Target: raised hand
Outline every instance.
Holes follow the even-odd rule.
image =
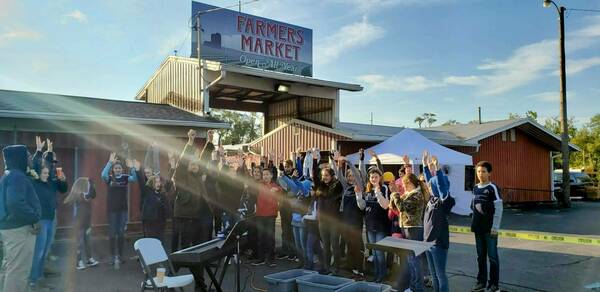
[[[410,160],[408,156],[409,155],[403,155],[402,158],[404,164],[406,165],[410,165]]]
[[[422,156],[422,163],[424,166],[429,164],[429,154],[427,150],[424,150]]]
[[[359,194],[362,193],[362,189],[360,185],[356,184],[354,187],[355,194]]]
[[[376,184],[374,187],[375,194],[376,193],[381,193],[381,188],[379,184]]]
[[[53,152],[53,143],[50,139],[46,139],[47,148],[47,152]]]
[[[192,129],[191,128],[188,132],[188,141],[190,144],[194,142],[194,140],[198,134],[197,132],[196,134],[196,130]]]
[[[372,150],[368,149],[370,150],[367,150],[368,154],[372,157],[377,159],[378,157],[376,153]]]
[[[340,155],[339,151],[335,150],[334,149],[333,156],[333,160],[335,161],[339,161],[340,159]]]
[[[131,159],[127,159],[125,161],[126,163],[126,167],[131,168],[133,167],[133,161]]]
[[[436,156],[432,156],[432,157],[431,161],[436,168],[439,166],[439,162],[437,157]]]
[[[110,152],[109,162],[114,163],[116,160],[116,152],[112,152],[111,154]]]
[[[133,168],[136,170],[140,170],[141,166],[141,162],[135,159],[132,162]]]
[[[35,137],[36,141],[36,151],[40,151],[40,152],[42,151],[44,147],[46,142],[42,140],[40,136],[37,136]]]

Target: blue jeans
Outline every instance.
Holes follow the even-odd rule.
[[[305,259],[304,268],[310,270],[314,270],[314,257],[315,253],[321,256],[323,252],[320,245],[319,238],[317,234],[312,232],[306,232]]]
[[[111,256],[122,256],[123,252],[125,227],[127,223],[127,211],[118,211],[114,212],[108,212],[110,250]]]
[[[449,292],[447,273],[446,275],[446,266],[448,253],[448,249],[433,246],[430,250],[425,253],[427,257],[430,271],[432,276],[434,292]]]
[[[36,237],[35,247],[34,252],[31,271],[29,278],[30,282],[34,283],[38,281],[42,278],[44,267],[45,260],[51,246],[52,240],[54,236],[54,220],[39,220],[40,228],[39,232]]]
[[[373,250],[374,257],[374,261],[375,275],[376,280],[382,280],[385,278],[387,271],[387,265],[386,261],[385,252],[380,250]],[[367,231],[367,239],[369,243],[374,243],[379,241],[385,238],[386,236],[385,232],[379,231]]]
[[[296,252],[297,250],[297,255],[300,260],[304,260],[304,254],[306,238],[305,230],[303,225],[301,222],[299,223],[292,222],[292,229],[295,246]]]
[[[423,278],[422,274],[421,259],[422,255],[415,256],[414,252],[409,252],[407,259],[407,266],[408,268],[405,272],[404,277],[408,277],[410,280],[409,286],[412,291],[416,292],[420,292],[424,291]],[[403,229],[404,236],[408,239],[419,241],[423,241],[423,227],[409,227]]]
[[[478,282],[485,285],[487,281],[487,258],[489,258],[490,265],[489,278],[489,285],[499,285],[499,259],[497,247],[498,240],[496,236],[492,237],[490,233],[475,233],[478,267],[478,274],[477,278]]]

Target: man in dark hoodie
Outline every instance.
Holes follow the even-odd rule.
[[[25,145],[12,145],[4,148],[3,153],[6,169],[5,175],[0,181],[0,235],[3,240],[3,246],[4,262],[0,271],[0,290],[15,292],[28,291],[28,277],[31,269],[36,235],[41,214],[40,202],[29,177],[25,174],[28,167],[28,153]]]

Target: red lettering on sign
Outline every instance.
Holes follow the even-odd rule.
[[[265,37],[265,26],[264,21],[260,20],[256,20],[256,34],[260,36]]]
[[[244,22],[245,17],[240,15],[240,16],[237,17],[237,28],[238,32],[241,32],[241,28]]]
[[[260,38],[256,38],[255,43],[254,50],[253,50],[255,53],[260,52],[262,54],[264,54],[263,48],[262,41]]]
[[[246,37],[245,35],[241,35],[241,45],[242,51],[252,51],[252,37]]]
[[[270,40],[265,40],[265,54],[272,56],[274,56],[273,49],[273,42]]]
[[[245,31],[246,33],[250,33],[254,34],[254,29],[252,21],[251,17],[250,19],[249,17],[246,21]]]
[[[283,57],[284,53],[283,55],[283,48],[284,44],[282,43],[276,43],[276,49],[275,56],[278,57]]]

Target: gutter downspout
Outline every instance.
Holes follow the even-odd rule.
[[[226,72],[225,70],[221,70],[221,72],[219,76],[213,81],[207,85],[204,89],[205,93],[204,96],[205,98],[203,106],[203,112],[208,116],[210,116],[210,112],[209,101],[210,103],[209,89],[213,86],[221,81],[226,76]]]

